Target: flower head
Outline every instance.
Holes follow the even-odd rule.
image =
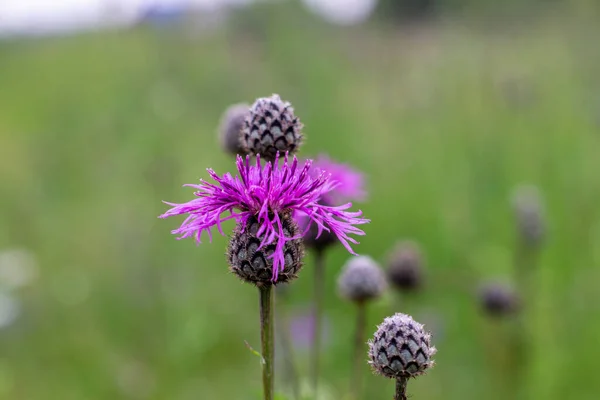
[[[349,164],[338,163],[330,159],[327,155],[322,154],[315,160],[313,172],[313,176],[319,175],[320,171],[325,171],[331,174],[331,180],[336,183],[334,189],[323,195],[323,202],[334,203],[352,201],[364,201],[367,196],[364,183],[364,178],[363,173],[353,168]]]
[[[379,297],[385,290],[387,286],[385,275],[383,271],[375,260],[368,256],[353,257],[347,261],[338,279],[337,283],[339,292],[343,297],[356,302],[362,302]]]
[[[291,161],[286,153],[281,166],[278,154],[274,161],[262,165],[258,155],[255,164],[251,163],[249,155],[244,159],[238,155],[236,163],[239,175],[234,177],[229,172],[220,177],[213,169],[208,169],[209,174],[216,183],[210,183],[203,180],[197,185],[186,185],[198,190],[194,193],[197,198],[182,204],[166,203],[173,207],[159,217],[163,218],[183,214],[188,215],[180,227],[171,232],[183,238],[192,237],[199,243],[204,230],[212,238],[211,229],[216,226],[219,232],[224,235],[221,224],[227,220],[233,219],[238,223],[237,233],[243,233],[253,217],[258,224],[257,231],[251,233],[260,240],[258,250],[275,243],[275,247],[266,257],[272,261],[272,282],[277,281],[279,272],[284,271],[285,261],[285,246],[288,241],[297,240],[299,236],[287,235],[284,231],[284,220],[298,212],[306,215],[318,228],[319,235],[322,231],[331,231],[350,253],[355,254],[350,245],[359,243],[349,235],[364,235],[363,231],[356,226],[370,221],[361,217],[362,211],[350,212],[351,203],[335,206],[327,206],[319,203],[319,199],[334,188],[334,184],[324,170],[315,178],[311,173],[312,160],[308,160],[301,166],[295,156]]]
[[[291,104],[282,100],[276,93],[270,97],[260,98],[256,100],[247,113],[241,137],[241,144],[247,154],[259,155],[268,161],[273,161],[279,152],[288,152],[292,154],[296,152],[302,143],[303,139],[302,130],[303,126],[298,117],[294,115],[294,110]]]
[[[277,245],[274,243],[261,247],[261,238],[257,234],[260,225],[255,217],[251,217],[245,225],[238,224],[231,237],[227,251],[227,256],[231,271],[239,278],[244,281],[255,285],[259,287],[273,284],[272,277],[274,259],[270,256],[275,252]],[[304,246],[298,226],[289,214],[284,214],[281,219],[282,229],[285,240],[285,244],[282,250],[284,257],[284,263],[282,269],[278,272],[277,285],[288,283],[296,278],[303,264]]]
[[[436,349],[431,344],[431,335],[424,329],[423,325],[418,323],[409,315],[398,313],[391,317],[387,317],[378,327],[373,339],[369,341],[369,353],[370,363],[376,373],[389,378],[409,377],[415,377],[424,373],[433,366],[432,356],[436,353]]]
[[[328,156],[322,154],[316,159],[311,173],[314,178],[318,177],[323,171],[331,175],[330,181],[334,182],[334,186],[332,190],[322,194],[319,202],[324,205],[329,205],[351,201],[362,201],[366,199],[366,192],[364,188],[364,183],[363,174],[346,164],[342,164],[331,160]],[[337,242],[336,236],[328,232],[319,233],[315,224],[311,228],[305,231],[304,240],[305,245],[318,251],[322,251]],[[310,220],[302,215],[298,215],[298,219],[300,226],[304,229],[308,224]]]
[[[524,185],[516,188],[513,193],[512,200],[515,215],[518,228],[518,232],[524,244],[533,247],[541,245],[544,238],[546,225],[545,227],[544,209],[540,193],[537,187],[529,185]]]
[[[244,154],[244,150],[241,143],[242,133],[242,129],[244,125],[246,116],[248,115],[250,106],[247,104],[242,103],[238,104],[235,104],[227,108],[221,117],[221,121],[219,127],[219,140],[223,150],[233,155],[240,154]]]
[[[396,244],[388,259],[388,268],[387,272],[389,281],[393,287],[399,290],[408,292],[417,290],[423,285],[423,256],[419,246],[416,242],[410,241],[404,241]]]
[[[480,287],[479,294],[479,299],[482,309],[489,315],[495,317],[503,316],[512,314],[519,310],[519,299],[517,294],[512,286],[498,282],[488,282]]]

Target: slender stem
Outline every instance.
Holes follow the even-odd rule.
[[[313,314],[312,350],[311,359],[311,379],[314,399],[318,399],[318,388],[319,370],[321,346],[322,317],[324,290],[325,250],[316,250],[315,255],[314,287]]]
[[[366,305],[365,301],[357,301],[357,313],[355,337],[353,364],[353,372],[350,392],[353,399],[360,399],[362,396],[362,370],[364,355],[366,320]]]
[[[530,335],[527,322],[531,308],[531,301],[535,299],[535,291],[534,282],[537,260],[537,248],[533,248],[524,243],[518,242],[515,254],[515,283],[520,302],[520,308],[515,320],[512,338],[512,358],[509,367],[512,371],[512,386],[515,390],[514,399],[525,398],[524,387],[527,381],[526,375],[528,368],[530,341]]]
[[[416,293],[396,290],[395,297],[395,308],[394,312],[399,312],[411,315],[414,313],[415,297]]]
[[[299,385],[298,374],[294,360],[294,354],[289,328],[288,320],[287,316],[278,305],[277,319],[276,323],[277,333],[280,339],[282,352],[285,365],[285,380],[291,389],[294,400],[300,400],[300,389]]]
[[[394,400],[407,400],[406,391],[407,384],[408,382],[408,378],[400,377],[402,378],[397,378],[396,383],[396,390]]]
[[[402,292],[398,290],[394,290],[393,293],[393,298],[392,303],[393,313],[403,312],[402,311],[404,308],[405,304],[404,299],[403,292]],[[405,310],[404,309],[405,313],[409,311]]]
[[[261,335],[261,350],[264,361],[262,373],[263,381],[263,396],[264,400],[274,400],[274,375],[273,371],[274,357],[274,333],[273,310],[273,289],[272,285],[259,286],[260,298],[260,313]]]

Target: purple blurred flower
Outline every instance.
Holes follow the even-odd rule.
[[[315,177],[324,171],[331,175],[331,180],[334,184],[334,188],[330,191],[322,195],[322,201],[325,203],[334,204],[353,200],[358,201],[364,201],[367,196],[364,186],[364,177],[362,173],[348,165],[332,161],[328,156],[321,154],[315,161],[312,175]]]
[[[322,194],[319,203],[326,206],[355,200],[362,201],[366,199],[366,192],[364,189],[364,183],[363,174],[346,164],[336,163],[327,156],[321,153],[315,162],[311,173],[314,179],[324,172],[330,175],[330,180],[333,186],[332,190]],[[304,242],[307,247],[322,251],[337,242],[336,236],[329,232],[320,233],[317,226],[310,226],[310,220],[303,212],[297,212],[295,217],[298,222],[301,229],[304,233]]]
[[[311,348],[313,344],[315,319],[313,311],[300,311],[294,314],[290,321],[289,330],[291,337],[295,347],[303,350]],[[324,346],[328,343],[330,334],[330,322],[328,318],[324,316],[321,327],[321,334]]]
[[[249,155],[245,160],[238,154],[236,163],[239,175],[234,177],[229,173],[219,176],[211,169],[206,170],[216,184],[209,183],[203,180],[197,185],[190,184],[186,185],[199,190],[194,193],[197,198],[183,204],[165,203],[173,207],[159,217],[163,218],[183,214],[189,215],[179,228],[171,232],[180,235],[179,239],[193,236],[199,244],[203,230],[212,239],[211,227],[216,226],[219,232],[224,235],[221,225],[223,221],[233,219],[243,228],[251,217],[255,217],[261,226],[255,236],[262,237],[261,248],[276,241],[276,250],[271,256],[273,260],[273,281],[277,280],[278,274],[284,267],[284,247],[286,242],[297,238],[288,238],[283,233],[282,216],[299,212],[306,214],[312,223],[317,225],[319,234],[324,230],[333,233],[350,253],[355,254],[349,243],[359,243],[348,234],[364,235],[363,231],[354,225],[364,224],[370,221],[360,217],[363,213],[345,211],[353,205],[349,203],[338,206],[327,206],[319,203],[319,199],[335,187],[327,172],[321,171],[316,175],[311,172],[312,159],[305,161],[304,166],[300,166],[295,156],[290,164],[287,153],[279,166],[279,153],[276,157],[274,163],[268,162],[262,167],[259,155],[255,165],[251,164]],[[226,211],[231,214],[227,216],[221,216]]]

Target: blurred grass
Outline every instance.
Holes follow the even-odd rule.
[[[253,399],[259,392],[259,365],[242,341],[258,346],[257,295],[227,272],[223,255],[227,239],[219,237],[196,248],[191,241],[176,241],[169,233],[178,221],[155,219],[165,209],[160,200],[184,201],[192,192],[180,186],[206,176],[206,166],[221,172],[232,170],[233,161],[219,151],[215,131],[221,113],[228,104],[277,92],[292,102],[306,126],[305,156],[327,151],[333,158],[356,165],[368,174],[370,201],[360,207],[372,221],[357,250],[381,259],[398,238],[414,238],[423,244],[430,265],[427,291],[410,312],[439,324],[437,366],[430,374],[411,383],[409,392],[422,399],[506,398],[506,376],[492,377],[495,357],[502,357],[500,331],[479,316],[473,293],[480,278],[510,275],[514,228],[508,200],[513,187],[522,182],[537,184],[545,197],[550,231],[542,256],[532,327],[536,337],[527,398],[595,399],[600,388],[595,369],[600,352],[599,264],[600,218],[600,119],[598,30],[591,18],[541,18],[533,24],[510,24],[492,31],[462,21],[402,29],[372,27],[335,29],[284,7],[263,7],[235,18],[228,27],[209,31],[140,27],[133,30],[29,41],[0,42],[0,248],[22,247],[32,250],[40,263],[40,279],[19,294],[23,312],[14,325],[0,332],[0,399]],[[324,380],[340,395],[348,383],[353,308],[337,299],[334,289],[336,274],[348,254],[338,248],[329,255],[327,312],[333,328],[324,361]],[[289,299],[291,308],[303,308],[310,299],[311,256]],[[394,385],[366,372],[367,398],[390,398]],[[370,331],[391,311],[383,300],[372,308]]]

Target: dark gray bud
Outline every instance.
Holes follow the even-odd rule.
[[[508,285],[495,282],[493,283],[487,283],[482,286],[479,292],[479,298],[482,309],[487,314],[494,317],[498,317],[513,314],[518,310],[519,302],[518,296],[512,287]]]
[[[250,109],[244,124],[242,139],[242,145],[246,152],[253,155],[260,154],[261,158],[268,161],[272,161],[275,159],[277,152],[282,154],[286,152],[292,154],[296,152],[302,143],[303,137],[301,130],[303,126],[298,118],[294,115],[294,111],[290,103],[282,101],[279,95],[275,94],[270,97],[257,99]]]
[[[416,377],[423,374],[434,365],[432,357],[436,352],[435,347],[431,346],[431,335],[425,331],[423,325],[416,322],[409,315],[398,313],[393,316],[384,319],[383,323],[379,325],[373,339],[369,341],[369,361],[374,371],[386,377],[395,379]]]
[[[324,251],[329,247],[339,242],[337,238],[334,234],[329,231],[323,230],[320,236],[317,237],[318,231],[318,226],[313,223],[305,234],[304,237],[304,242],[307,248],[311,249],[315,249],[317,251]]]
[[[286,242],[284,249],[284,270],[279,272],[277,281],[273,283],[273,261],[272,256],[275,251],[276,245],[275,241],[259,250],[263,237],[258,237],[259,223],[255,217],[251,217],[245,226],[237,225],[229,243],[227,254],[230,270],[242,280],[260,286],[275,284],[282,284],[295,279],[301,267],[304,254],[304,247],[302,239],[294,239]],[[281,215],[284,236],[288,238],[297,237],[300,232],[296,223],[290,215]]]
[[[384,272],[372,258],[367,256],[356,256],[349,259],[343,268],[338,280],[338,288],[339,292],[343,297],[353,301],[361,302],[379,297],[386,289],[386,282]]]
[[[417,243],[409,241],[398,243],[388,258],[388,263],[387,276],[390,283],[394,288],[403,291],[414,291],[420,289],[423,284],[423,256]]]
[[[519,235],[524,244],[534,247],[540,245],[543,240],[545,232],[544,212],[542,203],[540,197],[539,190],[533,186],[521,186],[516,189],[513,195],[512,201],[518,230]]]
[[[246,118],[249,113],[250,105],[243,103],[230,106],[226,109],[222,116],[219,128],[219,140],[223,150],[233,155],[241,154],[240,155],[246,154],[242,145],[242,131]]]

